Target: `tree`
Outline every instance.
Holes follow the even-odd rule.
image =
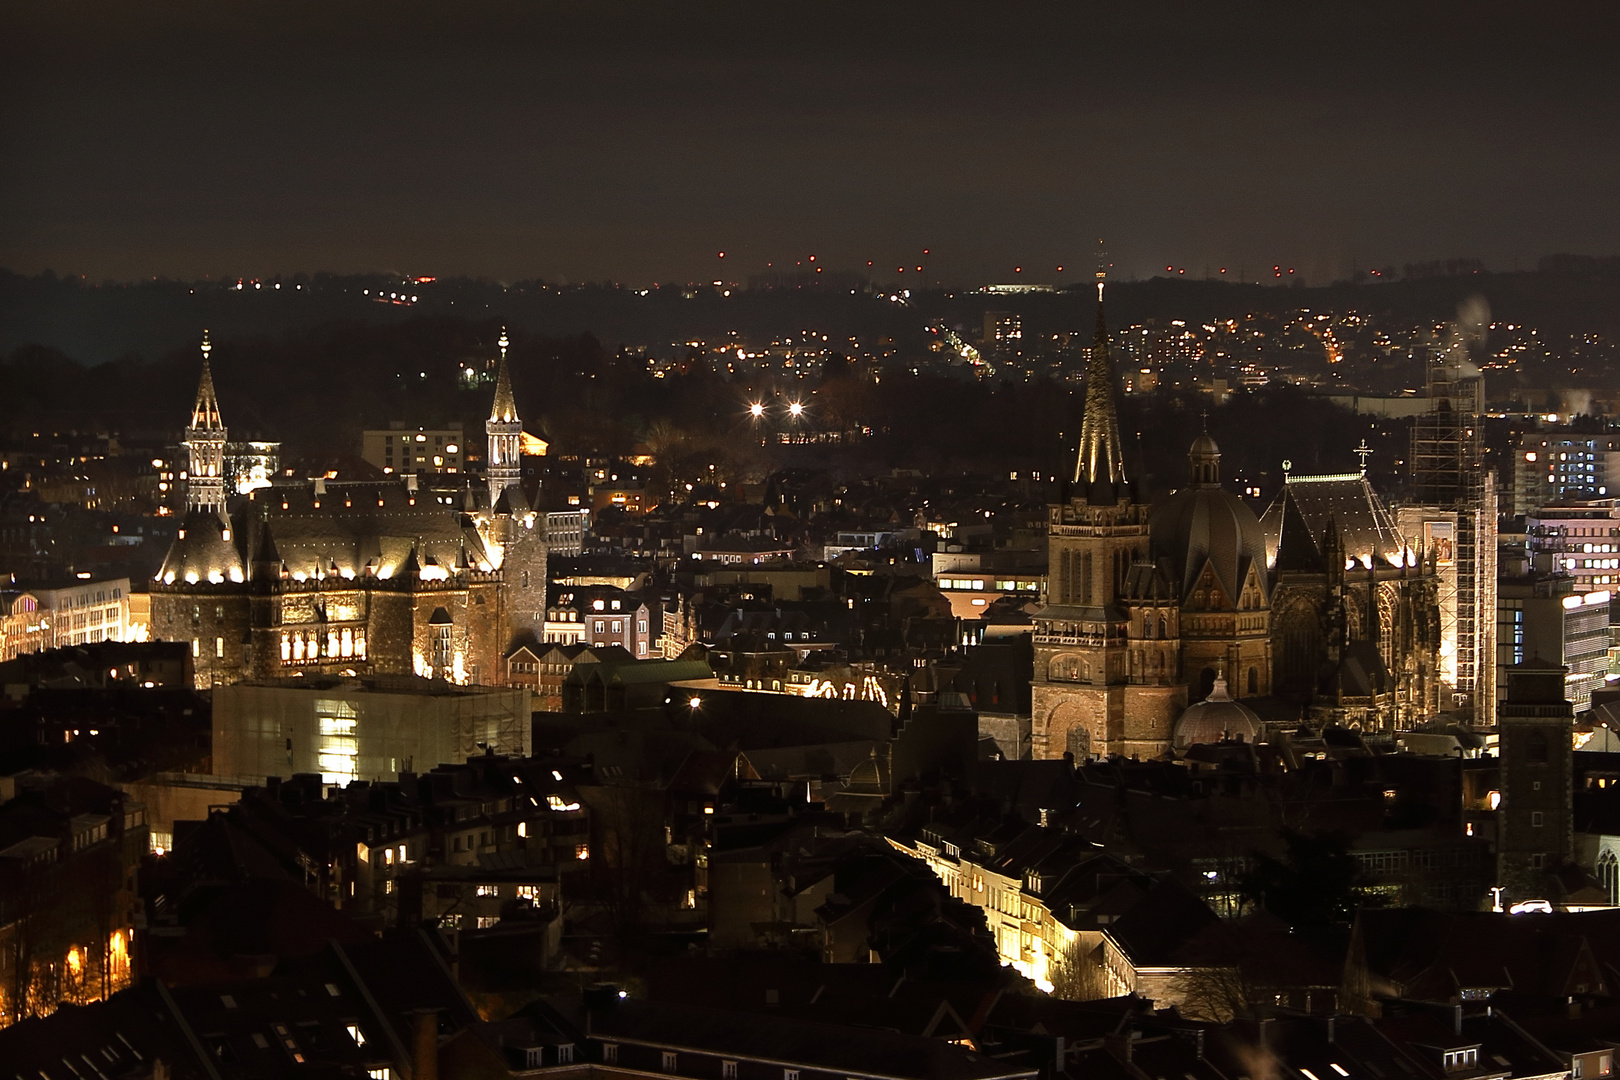
[[[1281,859],[1265,856],[1260,858],[1251,872],[1245,876],[1242,887],[1244,897],[1297,928],[1320,928],[1350,920],[1355,910],[1354,882],[1360,869],[1344,838],[1336,834],[1311,834],[1284,829],[1282,837],[1286,851]]]

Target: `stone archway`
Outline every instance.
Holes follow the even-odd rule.
[[[1047,719],[1047,752],[1052,758],[1061,757],[1065,751],[1074,751],[1076,761],[1082,761],[1089,756],[1106,752],[1106,733],[1102,728],[1107,719],[1075,701],[1062,701],[1053,708]]]

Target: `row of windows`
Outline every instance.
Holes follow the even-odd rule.
[[[661,1071],[672,1074],[678,1070],[679,1054],[673,1051],[662,1051],[661,1056]],[[739,1063],[734,1060],[721,1060],[720,1080],[737,1080]],[[613,1043],[604,1043],[602,1047],[603,1061],[607,1064],[618,1064],[618,1045]],[[784,1068],[782,1072],[782,1080],[800,1080],[800,1070],[792,1068]]]

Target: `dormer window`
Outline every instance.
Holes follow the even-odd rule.
[[[1464,1070],[1477,1067],[1478,1061],[1478,1048],[1471,1048],[1462,1050],[1446,1051],[1443,1055],[1444,1068],[1448,1071]]]

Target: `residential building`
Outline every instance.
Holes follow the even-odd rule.
[[[113,788],[85,778],[31,772],[0,778],[0,961],[0,1026],[52,1013],[60,1003],[83,1004],[108,997],[131,984],[139,909],[135,878],[148,847],[144,807]]]
[[[1532,514],[1549,503],[1598,498],[1609,495],[1608,487],[1620,485],[1620,436],[1587,434],[1571,432],[1527,431],[1518,436],[1514,450],[1511,516]]]
[[[395,421],[386,429],[367,429],[362,431],[361,458],[386,473],[431,473],[458,474],[465,470],[465,441],[463,429],[459,424],[436,429],[422,427],[410,428],[402,421]]]

